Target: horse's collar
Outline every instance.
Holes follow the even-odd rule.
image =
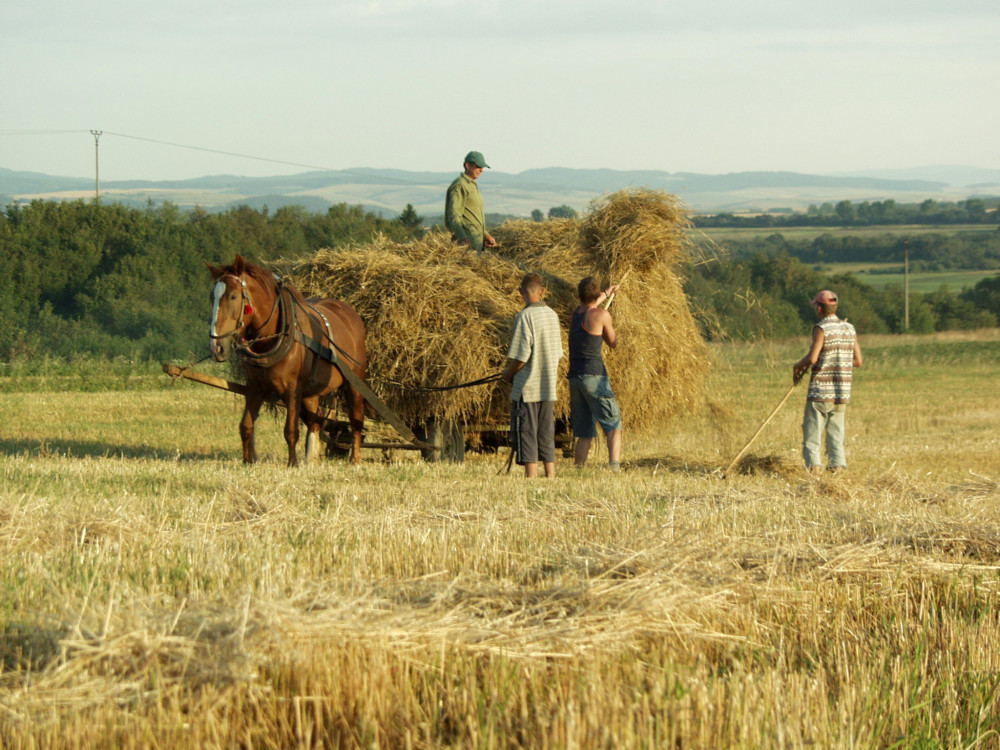
[[[280,320],[276,333],[247,341],[237,342],[236,347],[237,352],[246,363],[258,367],[267,368],[272,366],[285,357],[290,350],[296,333],[296,321],[294,310],[289,315],[284,298],[287,293],[294,306],[294,297],[291,291],[278,281],[276,298],[271,313],[263,325],[265,326],[274,318],[276,311]],[[265,352],[256,352],[251,348],[254,344],[266,340],[275,340],[274,346]]]

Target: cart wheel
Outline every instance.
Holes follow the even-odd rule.
[[[559,418],[555,420],[555,442],[558,449],[560,449],[564,458],[574,458],[575,454],[575,443],[569,420],[564,418]]]
[[[419,425],[415,431],[419,439],[439,449],[435,450],[425,450],[421,451],[423,457],[427,462],[447,461],[453,463],[464,463],[465,447],[464,422],[456,421],[447,421],[430,419],[423,425]]]
[[[350,445],[353,438],[352,432],[348,423],[344,422],[334,422],[327,427],[327,433],[329,437],[325,440],[326,444],[326,454],[327,458],[332,458],[341,459],[350,457],[350,449],[338,447],[337,443],[346,445]]]

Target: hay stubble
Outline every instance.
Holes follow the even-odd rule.
[[[987,335],[976,342],[991,356],[950,354],[961,348],[941,336],[918,360],[924,375],[899,394],[895,375],[908,360],[893,340],[868,340],[870,363],[848,417],[850,473],[814,482],[796,472],[796,409],[778,417],[751,456],[753,469],[724,481],[711,471],[731,457],[712,414],[692,415],[681,427],[630,435],[623,474],[560,465],[554,482],[496,476],[497,457],[473,455],[462,467],[368,457],[359,471],[333,460],[298,472],[283,468],[281,429],[261,430],[263,464],[250,468],[239,465],[235,400],[196,385],[118,395],[43,393],[47,405],[65,415],[64,430],[37,421],[29,399],[6,390],[0,509],[3,596],[0,731],[4,746],[209,746],[481,747],[800,746],[996,746],[1000,543],[994,377],[998,340]],[[721,412],[737,444],[770,405],[802,343],[716,347],[711,386],[735,395]],[[900,411],[915,399],[922,403],[922,435]]]

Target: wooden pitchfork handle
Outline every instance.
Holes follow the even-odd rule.
[[[766,426],[782,407],[791,395],[800,380],[796,380],[775,408],[771,412],[750,439],[737,454],[723,472],[723,477],[728,475]]]
[[[600,306],[605,310],[609,309],[610,305],[614,299],[617,293],[613,293],[608,296],[604,303]],[[618,285],[620,287],[624,282],[629,275],[632,269],[629,267],[623,275]]]

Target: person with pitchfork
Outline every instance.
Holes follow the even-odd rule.
[[[588,276],[578,283],[578,295],[581,304],[573,311],[568,335],[570,411],[573,434],[576,439],[575,452],[575,466],[580,469],[585,465],[593,441],[597,436],[595,423],[601,426],[607,442],[610,469],[619,471],[622,443],[622,423],[620,409],[611,387],[602,354],[602,345],[606,343],[611,350],[617,347],[618,339],[610,312],[600,305],[607,303],[617,291],[618,285],[613,285],[602,291],[596,277]]]
[[[803,431],[802,452],[807,470],[814,476],[822,473],[821,447],[825,433],[829,472],[838,473],[847,468],[844,447],[845,419],[846,407],[850,400],[853,368],[862,366],[863,360],[861,350],[854,327],[844,319],[837,317],[838,297],[833,291],[823,290],[811,302],[820,321],[814,325],[812,344],[806,355],[793,365],[793,383],[798,383],[810,367],[811,373],[802,427]]]

